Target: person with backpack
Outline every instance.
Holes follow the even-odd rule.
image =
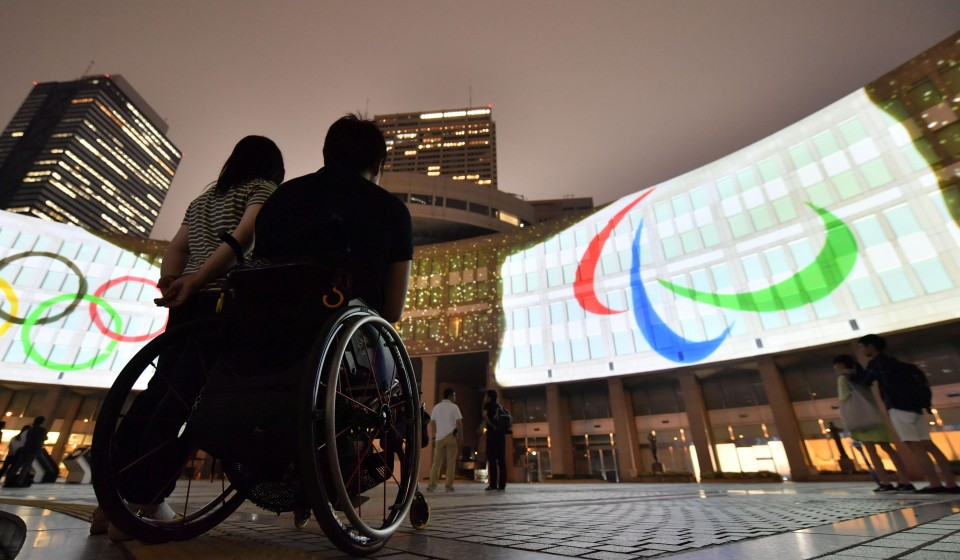
[[[837,374],[839,407],[839,412],[845,428],[849,433],[851,439],[862,444],[861,455],[865,451],[869,458],[868,466],[872,467],[878,486],[873,492],[912,492],[916,490],[908,477],[906,467],[899,453],[894,449],[890,433],[869,387],[852,382],[850,377],[858,373],[863,376],[863,368],[851,355],[843,354],[834,357],[832,361],[834,370]],[[878,447],[884,451],[896,467],[896,479],[885,469],[878,451]]]
[[[506,451],[506,435],[510,430],[512,419],[507,411],[497,402],[498,396],[497,390],[486,390],[483,408],[483,419],[486,430],[486,452],[488,463],[488,485],[484,490],[491,491],[505,491],[507,474],[505,457]]]
[[[850,381],[868,386],[877,381],[883,402],[887,409],[894,428],[901,439],[914,453],[930,485],[917,491],[925,494],[960,493],[948,459],[931,440],[929,424],[924,415],[932,406],[932,395],[926,375],[916,365],[900,361],[886,353],[886,341],[879,335],[871,334],[860,338],[857,343],[859,352],[868,363],[864,371],[851,374]],[[931,455],[936,462],[931,461]]]

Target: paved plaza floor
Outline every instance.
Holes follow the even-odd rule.
[[[883,558],[918,560],[960,560],[960,495],[874,494],[870,483],[662,484],[556,483],[510,485],[505,492],[485,492],[480,484],[459,481],[454,492],[426,493],[432,511],[428,528],[417,531],[407,522],[376,557],[397,560],[433,558],[448,560],[561,560],[568,558],[607,560],[666,558],[673,560],[718,560],[756,558],[765,560]],[[55,483],[0,491],[0,509],[17,514],[27,522],[28,536],[19,560],[291,559],[343,558],[312,521],[303,531],[294,527],[291,513],[277,516],[246,502],[232,517],[207,534],[188,542],[151,545],[135,542],[113,544],[104,536],[88,536],[88,519],[96,502],[90,485]]]

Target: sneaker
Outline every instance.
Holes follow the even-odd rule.
[[[489,486],[484,488],[485,491],[493,491],[498,490],[494,487]]]
[[[876,493],[888,492],[892,492],[897,491],[896,487],[890,484],[881,484],[872,491]]]
[[[938,494],[947,493],[950,491],[948,488],[941,486],[931,487],[933,486],[927,486],[927,487],[917,490],[916,493],[921,494]]]
[[[911,483],[901,483],[896,486],[896,491],[901,492],[916,492],[916,487]]]
[[[448,487],[444,490],[447,492],[454,492],[454,488],[452,487]]]

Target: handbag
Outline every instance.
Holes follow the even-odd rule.
[[[848,381],[851,392],[849,397],[839,402],[839,412],[845,428],[849,431],[865,431],[880,428],[885,426],[884,420],[869,387],[856,383]]]

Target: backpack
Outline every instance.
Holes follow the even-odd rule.
[[[500,405],[499,404],[494,414],[492,420],[494,425],[494,429],[497,433],[504,434],[512,433],[512,417],[509,412]]]
[[[895,390],[891,396],[896,408],[907,410],[919,410],[932,408],[932,393],[927,376],[918,366],[912,363],[896,360],[894,369],[895,383]]]

